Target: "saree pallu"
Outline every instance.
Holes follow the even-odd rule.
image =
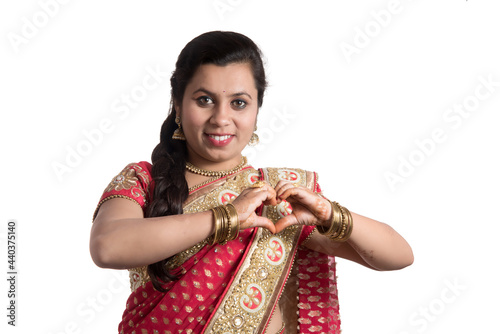
[[[179,279],[162,285],[168,291],[164,293],[154,289],[147,273],[147,267],[129,269],[132,291],[118,329],[122,334],[135,333],[265,333],[272,315],[278,304],[285,324],[285,333],[340,333],[340,323],[334,258],[299,246],[315,231],[313,226],[292,226],[275,235],[262,228],[247,229],[240,231],[238,238],[224,245],[209,245],[206,240],[174,256],[168,264],[169,268]],[[184,214],[204,211],[233,200],[246,188],[259,180],[265,180],[274,186],[281,180],[287,180],[321,193],[316,174],[298,169],[278,168],[255,169],[248,166],[237,173],[208,182],[191,191],[184,205]],[[103,202],[113,198],[125,198],[133,201],[145,209],[150,201],[154,183],[151,176],[151,165],[145,161],[129,165],[113,179],[104,192],[93,217]],[[262,206],[257,213],[267,217],[274,222],[293,211],[288,202],[282,201],[278,206]]]

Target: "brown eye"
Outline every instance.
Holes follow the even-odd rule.
[[[213,104],[213,100],[210,97],[206,96],[202,96],[197,99],[198,103],[198,104],[203,106],[206,105]]]
[[[245,108],[247,104],[244,100],[238,99],[233,101],[232,102],[232,103],[236,108],[241,109]]]

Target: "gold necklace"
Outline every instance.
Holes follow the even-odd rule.
[[[220,171],[214,171],[202,169],[195,166],[189,162],[186,162],[186,169],[195,174],[201,175],[209,177],[223,177],[237,172],[241,170],[247,163],[247,158],[243,156],[242,156],[240,164],[231,169]]]

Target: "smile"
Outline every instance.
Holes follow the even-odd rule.
[[[220,135],[211,135],[209,134],[208,136],[213,139],[217,141],[224,141],[232,137],[232,135],[224,135],[218,136]]]
[[[233,135],[220,135],[210,134],[206,134],[206,137],[211,144],[218,147],[222,147],[228,145],[232,140],[235,136]]]

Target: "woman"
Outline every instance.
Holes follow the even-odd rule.
[[[179,56],[171,81],[171,110],[161,129],[160,142],[152,153],[152,165],[146,162],[128,165],[105,189],[95,213],[90,243],[91,254],[95,263],[102,268],[129,269],[132,289],[119,329],[121,333],[339,333],[340,329],[335,277],[335,256],[351,260],[376,270],[391,270],[403,268],[414,261],[411,248],[401,236],[387,225],[350,212],[342,206],[323,197],[315,173],[289,168],[253,169],[241,154],[244,147],[259,140],[255,133],[258,110],[262,104],[266,81],[260,51],[251,40],[240,34],[229,32],[211,32],[199,36],[186,45]]]

